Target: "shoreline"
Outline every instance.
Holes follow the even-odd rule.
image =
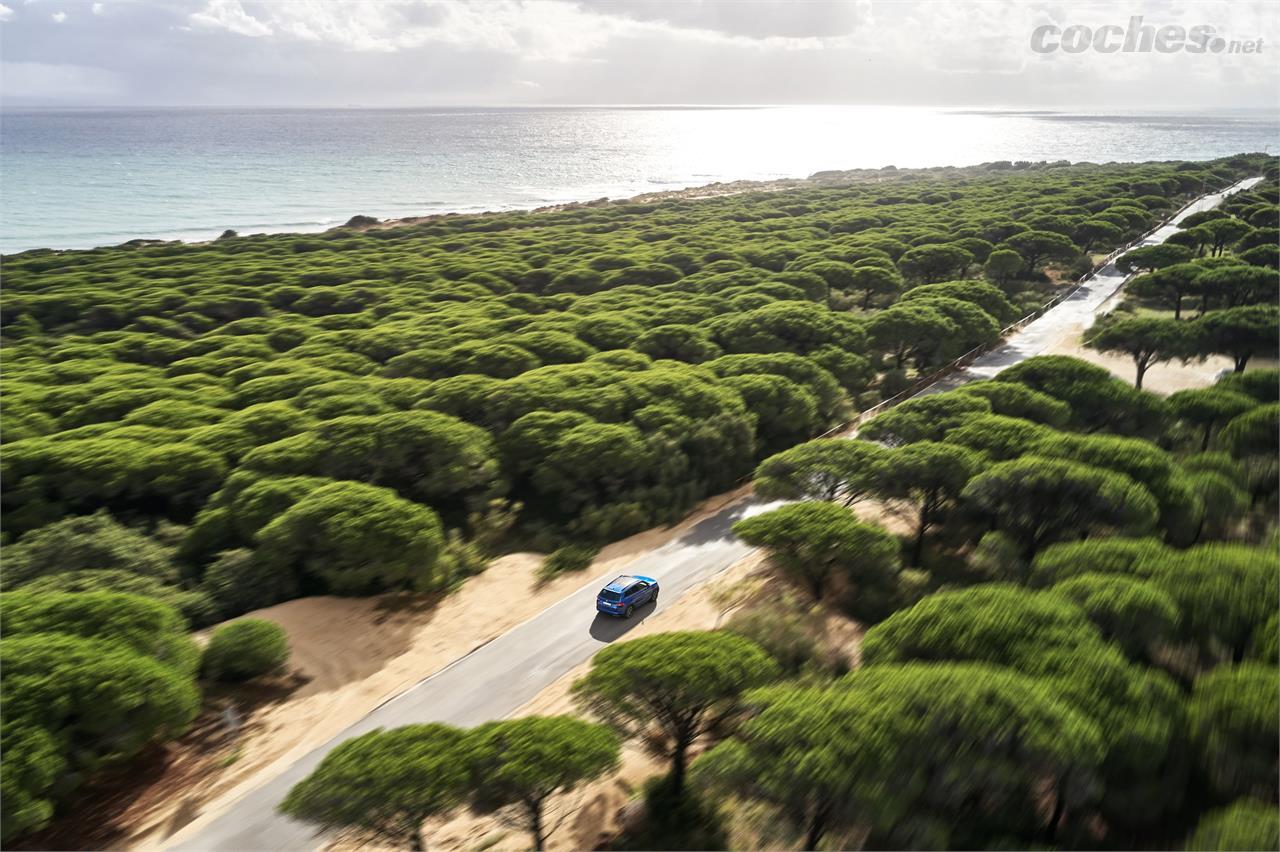
[[[282,230],[258,230],[246,233],[236,232],[236,238],[275,236],[308,236],[345,230],[358,233],[414,226],[463,217],[484,217],[519,214],[532,215],[629,204],[656,204],[674,201],[696,201],[752,193],[778,192],[817,187],[834,187],[962,172],[1002,174],[1021,169],[991,167],[1008,161],[988,161],[964,166],[883,167],[817,171],[805,177],[792,177],[719,181],[662,190],[651,190],[620,197],[603,196],[592,199],[493,209],[463,209],[381,218],[355,213],[342,224],[316,223],[315,227],[281,226]],[[0,253],[0,257],[11,258],[33,252],[57,254],[115,248],[180,244],[196,246],[219,242],[222,233],[236,230],[211,228],[196,237],[193,232],[178,236],[158,237],[134,237],[118,242],[83,248],[40,247]],[[1109,165],[1125,163],[1096,163],[1092,161],[1036,160],[1026,162],[1036,165]],[[1144,160],[1127,163],[1166,162],[1170,160]],[[1188,160],[1185,162],[1205,162],[1209,160]],[[360,219],[372,219],[368,222],[356,222]]]
[[[517,214],[541,214],[616,205],[662,203],[681,200],[702,200],[758,192],[774,192],[817,187],[827,187],[971,170],[1000,173],[1010,169],[989,169],[991,161],[961,166],[950,166],[857,168],[844,170],[823,170],[801,177],[720,181],[671,189],[646,191],[633,195],[558,202],[530,207],[515,206],[507,208],[470,210],[464,209],[382,218],[373,223],[351,225],[352,221],[365,215],[356,212],[343,224],[324,224],[300,229],[293,225],[282,225],[283,230],[257,230],[245,233],[237,232],[237,237],[250,237],[324,234],[339,230],[361,232],[413,226],[460,217],[482,217]],[[0,253],[2,257],[11,258],[32,252],[60,254],[131,246],[180,244],[205,245],[219,241],[221,233],[234,228],[212,228],[198,232],[203,235],[196,239],[193,232],[178,236],[152,237],[135,237],[114,243],[106,243],[90,247],[38,247]],[[1080,165],[1089,161],[1030,161],[1039,164],[1058,163]]]
[[[800,178],[747,179],[691,185],[675,189],[646,191],[633,195],[615,197],[609,196],[526,206],[469,209],[465,208],[382,218],[373,224],[350,226],[351,220],[365,214],[355,213],[344,223],[307,225],[289,224],[278,226],[266,226],[267,230],[237,231],[237,237],[249,237],[323,234],[345,229],[360,232],[410,226],[459,217],[482,217],[523,213],[538,214],[610,205],[656,203],[674,200],[699,200],[755,192],[781,191],[830,184],[829,175],[878,174],[885,172],[896,174],[974,167],[926,167],[915,169],[900,169],[890,166],[883,169],[855,169],[844,171],[822,171]],[[127,238],[121,241],[81,247],[61,247],[41,246],[0,253],[4,257],[8,258],[32,252],[67,253],[140,245],[163,245],[168,244],[205,245],[218,241],[220,233],[235,229],[214,227],[170,236],[144,236]]]

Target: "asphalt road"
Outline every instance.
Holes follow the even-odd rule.
[[[970,381],[991,378],[1004,369],[1036,355],[1042,354],[1066,333],[1073,329],[1088,328],[1110,298],[1116,294],[1128,276],[1111,263],[1053,308],[1012,336],[1001,346],[979,357],[968,367],[943,379],[921,392],[927,394],[948,390]],[[1260,176],[1239,182],[1221,193],[1202,197],[1182,211],[1168,224],[1146,235],[1138,244],[1143,246],[1161,243],[1178,230],[1177,224],[1190,215],[1214,208],[1228,195],[1251,187],[1260,181]]]
[[[598,577],[534,617],[456,661],[387,702],[329,742],[294,763],[281,774],[242,796],[226,812],[205,824],[200,819],[174,837],[173,850],[300,850],[317,848],[322,840],[314,827],[279,814],[275,809],[293,785],[308,775],[328,752],[346,739],[377,729],[430,721],[470,726],[507,716],[608,643],[619,639],[657,610],[671,605],[683,592],[710,579],[750,553],[754,549],[731,534],[734,522],[782,504],[748,496],[701,521],[680,537],[636,559],[626,571],[659,579],[661,587],[660,601],[642,608],[628,621],[595,615],[594,594],[612,575]],[[988,377],[1017,362],[1041,353],[1067,329],[1091,318],[1124,281],[1124,276],[1110,265],[1073,295],[1011,337],[1007,343],[976,360],[968,369],[925,391],[941,390],[966,381]],[[1184,212],[1183,216],[1218,205],[1225,194],[1254,185],[1260,177],[1239,183],[1223,194],[1207,196]],[[1177,229],[1171,224],[1146,237],[1143,244],[1160,243]]]

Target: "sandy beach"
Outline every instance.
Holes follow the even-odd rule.
[[[521,211],[517,210],[486,211],[478,213],[464,213],[450,212],[388,219],[367,223],[352,223],[358,216],[346,224],[328,230],[348,229],[358,231],[379,230],[420,225],[460,217],[505,215],[515,212],[542,214],[608,206],[622,206],[634,204],[651,204],[680,200],[700,200],[751,193],[777,192],[820,186],[837,186],[946,172],[957,170],[933,168],[903,169],[888,167],[883,169],[858,169],[821,171],[804,178],[784,178],[764,181],[744,180],[717,182],[671,190],[654,191],[621,198],[605,197],[540,206]],[[981,166],[966,167],[980,171]]]

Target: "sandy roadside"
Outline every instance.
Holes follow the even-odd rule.
[[[295,600],[245,615],[278,622],[288,635],[292,649],[287,693],[246,711],[237,743],[210,754],[175,754],[167,767],[113,821],[129,832],[114,845],[129,848],[156,848],[189,823],[214,817],[244,792],[263,783],[304,754],[333,737],[383,703],[482,644],[511,629],[586,584],[674,538],[727,503],[742,498],[747,487],[706,500],[678,525],[650,530],[605,547],[590,569],[539,585],[537,575],[542,556],[526,552],[497,558],[485,572],[468,580],[456,593],[438,599],[401,595],[361,598],[318,597]]]
[[[1183,390],[1206,387],[1214,383],[1216,375],[1222,370],[1232,368],[1232,360],[1223,356],[1213,356],[1202,362],[1194,362],[1184,365],[1177,361],[1158,364],[1150,368],[1144,376],[1143,389],[1164,395]],[[1136,369],[1131,359],[1121,355],[1104,354],[1085,347],[1080,340],[1081,329],[1073,338],[1065,338],[1057,342],[1047,354],[1068,355],[1108,369],[1114,375],[1130,383],[1134,381]]]
[[[620,770],[550,803],[551,820],[562,820],[558,829],[549,836],[546,848],[551,852],[595,849],[615,835],[621,826],[625,806],[636,797],[646,781],[666,771],[665,764],[640,748],[634,741],[624,744]],[[675,604],[650,617],[627,635],[627,641],[660,633],[682,630],[711,630],[722,626],[736,611],[779,595],[785,584],[770,571],[763,553],[756,551],[704,585],[685,594]],[[493,816],[478,816],[462,811],[447,819],[433,820],[424,827],[424,837],[430,848],[446,850],[492,850],[496,852],[520,852],[529,848],[528,835]],[[579,714],[570,695],[571,684],[590,670],[590,661],[571,670],[521,708],[513,716]],[[827,613],[823,625],[826,646],[856,662],[862,631],[858,625],[840,616]],[[347,840],[331,843],[326,852],[350,852],[371,847]]]
[[[550,804],[552,818],[565,820],[546,845],[549,852],[598,848],[598,841],[616,831],[618,812],[649,778],[661,772],[663,765],[632,742],[625,745],[619,772],[586,786]],[[713,580],[681,596],[673,605],[651,616],[627,634],[626,641],[674,630],[710,630],[720,625],[740,604],[742,589],[759,581],[764,560],[759,552],[740,561]],[[423,830],[430,848],[451,850],[484,849],[496,852],[518,852],[529,848],[528,836],[493,816],[478,817],[462,811],[450,819],[431,821]],[[588,672],[590,662],[575,667],[517,711],[513,716],[579,714],[568,692],[573,682]],[[332,852],[348,852],[362,846],[339,842],[327,847]]]
[[[1207,387],[1213,384],[1219,372],[1233,369],[1233,360],[1224,356],[1210,356],[1204,360],[1186,363],[1171,361],[1157,364],[1148,369],[1144,377],[1143,389],[1164,395],[1183,390]],[[1064,330],[1044,354],[1071,356],[1105,368],[1118,378],[1130,383],[1135,379],[1136,367],[1128,356],[1097,352],[1084,346],[1081,338],[1089,326],[1079,323]],[[1102,316],[1115,308],[1124,298],[1123,287],[1105,303],[1097,316]],[[1252,359],[1248,369],[1261,369],[1274,368],[1277,362],[1272,359]]]
[[[588,582],[590,576],[617,571],[639,554],[658,547],[721,508],[748,495],[749,485],[705,501],[677,527],[651,530],[607,547],[589,571],[536,588],[537,554],[517,554],[502,558],[432,609],[404,606],[404,598],[349,599],[325,597],[294,601],[250,614],[280,623],[291,636],[296,677],[311,678],[294,693],[248,717],[238,753],[244,756],[228,767],[218,764],[218,754],[202,755],[209,769],[176,790],[170,777],[161,778],[117,820],[133,829],[121,847],[156,849],[179,830],[217,817],[245,792],[261,784],[308,751],[327,740],[389,698],[466,653],[463,637],[478,643],[503,632]],[[777,596],[783,583],[768,572],[762,552],[756,552],[739,561],[709,582],[690,591],[628,632],[628,639],[666,631],[715,629],[741,604]],[[620,772],[575,794],[572,801],[557,806],[570,814],[555,848],[573,849],[615,829],[618,811],[646,779],[661,771],[648,755],[628,744]],[[460,815],[430,830],[433,847],[464,848],[526,848],[522,836],[495,819]],[[556,681],[513,715],[574,713],[568,693],[570,684],[590,667],[587,661]],[[861,630],[849,620],[828,613],[824,621],[826,644],[856,663]],[[905,518],[869,500],[856,507],[857,514],[901,534],[909,531]],[[528,589],[519,607],[507,606],[512,589]],[[373,848],[367,844],[337,843],[335,849]]]

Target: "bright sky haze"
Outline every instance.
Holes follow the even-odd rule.
[[[1275,2],[1028,3],[1020,2],[721,0],[570,2],[566,0],[354,0],[197,0],[1,1],[0,6],[0,93],[6,106],[417,106],[597,104],[883,104],[1026,108],[1274,108],[1280,105],[1280,17]],[[1032,32],[1038,27],[1126,27],[1134,15],[1155,28],[1209,26],[1224,39],[1262,41],[1252,53],[1097,50],[1076,37],[1077,52],[1032,50]]]

